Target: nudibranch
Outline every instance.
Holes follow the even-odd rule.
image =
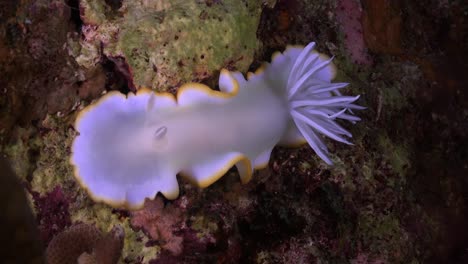
[[[242,182],[246,183],[252,178],[253,170],[267,166],[272,149],[278,144],[297,145],[307,142],[322,160],[331,165],[323,136],[348,144],[351,134],[337,123],[336,118],[355,122],[361,120],[353,114],[352,109],[364,109],[354,103],[360,96],[343,96],[339,90],[348,83],[332,83],[336,70],[330,59],[314,50],[314,42],[304,47],[289,47],[282,53],[275,53],[271,63],[266,63],[254,73],[249,73],[247,80],[240,72],[221,71],[219,79],[219,92],[196,82],[180,86],[176,97],[168,93],[156,93],[146,89],[126,95],[114,91],[108,93],[98,101],[79,112],[74,128],[80,133],[73,142],[71,160],[76,178],[95,200],[105,202],[113,206],[134,209],[141,208],[146,197],[152,199],[159,192],[169,199],[174,199],[180,194],[176,174],[181,175],[199,187],[207,187],[226,173],[232,166],[236,166]]]

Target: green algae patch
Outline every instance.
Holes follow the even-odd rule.
[[[46,193],[52,191],[57,185],[68,190],[75,188],[75,181],[73,175],[73,168],[69,162],[69,158],[71,151],[71,147],[73,139],[76,133],[67,123],[67,120],[60,118],[48,115],[41,125],[47,130],[37,138],[38,142],[37,144],[38,154],[34,171],[32,174],[31,186],[33,191],[40,193]]]
[[[14,132],[15,138],[8,144],[2,147],[1,146],[1,151],[5,154],[8,160],[10,165],[17,176],[21,181],[25,182],[30,175],[34,168],[34,159],[33,155],[37,150],[37,145],[38,141],[35,137],[34,139],[35,129],[30,128],[26,129],[26,128],[17,127]]]
[[[407,106],[407,100],[405,96],[404,96],[399,88],[400,87],[385,87],[379,90],[382,98],[383,103],[383,107],[385,107],[385,109],[390,109],[394,112],[396,112],[400,111],[405,107]]]
[[[123,1],[122,6],[112,18],[98,17],[100,7],[104,1],[86,0],[81,3],[94,8],[88,8],[82,14],[85,23],[83,32],[84,38],[81,42],[81,52],[75,56],[78,63],[85,68],[93,67],[101,55],[100,48],[106,57],[115,59],[124,60],[130,76],[132,84],[136,87],[150,87],[162,92],[186,82],[203,80],[212,76],[221,69],[225,67],[245,72],[251,63],[258,44],[256,32],[260,17],[262,7],[261,2],[252,0],[239,2],[234,0],[218,2],[211,4],[193,0],[159,1],[155,3],[146,1]]]
[[[3,151],[6,155],[15,172],[22,181],[31,183],[32,192],[45,193],[52,191],[56,186],[65,186],[72,187],[74,181],[73,176],[72,168],[68,160],[70,153],[70,149],[75,133],[69,126],[66,118],[60,118],[49,115],[42,121],[40,131],[33,128],[25,128],[17,127],[15,130],[15,139],[3,147]]]
[[[215,222],[211,222],[209,219],[202,215],[197,215],[199,216],[193,216],[189,219],[192,221],[191,228],[197,231],[197,236],[200,240],[202,238],[214,236],[218,230],[218,226]]]
[[[385,215],[383,214],[376,214],[371,210],[361,212],[358,218],[358,233],[362,240],[369,249],[370,253],[374,255],[375,258],[384,256],[388,262],[393,263],[408,252],[404,252],[410,249],[405,245],[410,243],[409,235],[406,232],[401,226],[397,216],[392,214]]]
[[[395,172],[402,176],[406,175],[406,171],[410,164],[409,155],[408,151],[405,146],[405,145],[394,143],[389,137],[386,133],[381,133],[377,139],[377,143],[384,156],[389,162]]]
[[[107,9],[108,9],[106,4],[105,1],[95,0],[81,0],[80,3],[80,8],[82,13],[85,14],[82,18],[84,23],[93,25],[97,25],[103,23],[106,19],[106,14],[105,16]]]

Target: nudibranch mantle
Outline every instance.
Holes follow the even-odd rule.
[[[201,84],[191,83],[180,86],[176,97],[168,93],[155,93],[148,89],[141,89],[135,94],[124,95],[118,92],[109,92],[96,103],[89,106],[80,112],[74,127],[79,133],[73,143],[71,161],[75,169],[75,176],[96,201],[102,201],[117,207],[136,209],[143,206],[145,198],[154,198],[159,191],[168,199],[174,199],[180,194],[176,175],[180,174],[199,187],[207,187],[226,173],[233,166],[237,166],[243,184],[251,179],[253,170],[265,167],[268,163],[273,147],[278,144],[295,145],[307,142],[324,161],[331,164],[326,147],[321,138],[321,134],[350,145],[343,136],[351,137],[350,133],[335,122],[336,117],[354,122],[360,119],[352,114],[351,109],[363,109],[353,103],[358,97],[342,96],[338,90],[345,87],[347,83],[331,83],[336,71],[330,59],[314,51],[312,43],[304,48],[290,47],[283,53],[275,54],[271,63],[267,63],[254,73],[250,73],[247,81],[240,72],[221,71],[219,81],[220,92]]]

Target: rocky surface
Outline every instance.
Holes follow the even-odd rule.
[[[468,259],[467,197],[468,191],[467,137],[468,55],[468,5],[463,1],[391,1],[384,0],[266,1],[260,17],[260,1],[186,1],[191,8],[185,11],[166,1],[31,1],[0,1],[0,69],[1,73],[0,122],[1,151],[5,154],[25,189],[44,245],[76,224],[85,223],[103,232],[110,232],[114,226],[120,226],[124,235],[120,263],[466,263]],[[251,71],[287,44],[304,44],[315,40],[321,52],[334,56],[338,71],[337,80],[350,82],[346,93],[362,95],[359,103],[369,108],[359,113],[363,121],[349,128],[353,134],[354,147],[328,141],[335,165],[327,166],[307,147],[297,149],[275,148],[267,169],[257,172],[249,184],[241,185],[234,169],[207,189],[200,190],[181,180],[181,196],[172,202],[159,197],[147,203],[142,211],[130,212],[94,203],[75,181],[69,161],[70,146],[75,134],[73,123],[78,110],[108,90],[127,92],[145,86],[173,92],[179,84],[188,81],[202,81],[214,87],[218,70],[224,67],[245,72],[252,61]],[[194,27],[190,32],[178,28],[188,24]]]

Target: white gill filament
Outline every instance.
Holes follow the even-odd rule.
[[[336,134],[331,131],[323,126],[320,125],[316,122],[310,118],[309,118],[298,111],[292,109],[292,113],[293,117],[305,123],[312,127],[316,130],[324,135],[329,137],[337,141],[347,144],[352,145],[350,142]]]
[[[304,58],[312,51],[315,46],[315,44],[316,43],[312,42],[306,46],[299,55],[291,69],[289,77],[287,83],[287,87],[291,87],[295,81],[299,78],[298,77],[297,75],[301,73],[298,68],[299,68],[299,65],[303,63]]]

